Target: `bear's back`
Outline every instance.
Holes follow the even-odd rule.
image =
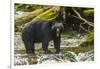
[[[50,34],[50,29],[48,21],[34,21],[36,22],[31,22],[25,25],[23,32],[24,36],[27,38],[34,40],[34,42],[41,42],[45,36],[51,35]]]

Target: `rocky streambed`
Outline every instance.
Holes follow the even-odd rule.
[[[41,53],[41,54],[38,53],[42,46],[41,47],[41,43],[35,44],[36,55],[27,55],[25,52],[25,48],[23,43],[21,39],[21,36],[19,35],[15,35],[14,41],[15,39],[14,44],[14,54],[15,52],[14,59],[14,65],[24,65],[39,64],[46,64],[50,63],[48,64],[55,63],[63,63],[74,62],[78,62],[85,61],[83,62],[89,61],[93,61],[94,59],[94,52],[93,50],[86,52],[83,53],[81,52],[77,54],[75,52],[69,51],[63,52],[65,53],[61,52],[60,54],[45,54]],[[77,38],[79,39],[75,38],[68,39],[66,38],[61,38],[61,50],[63,50],[63,48],[67,48],[66,49],[70,47],[78,47],[80,43],[81,43],[86,40],[84,39],[86,38],[81,37],[83,38]],[[52,40],[49,44],[49,48],[52,49],[54,48],[53,43],[53,42]]]

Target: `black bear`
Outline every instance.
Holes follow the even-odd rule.
[[[50,40],[53,40],[55,49],[56,49],[56,53],[59,53],[60,51],[60,44],[61,36],[60,35],[63,29],[64,28],[62,23],[55,22],[51,22],[43,20],[39,20],[41,21],[37,21],[31,22],[27,25],[25,26],[22,32],[22,39],[24,43],[26,49],[26,53],[29,54],[35,54],[35,49],[34,51],[35,48],[34,43],[37,43],[42,42],[42,47],[45,52],[46,55],[48,52],[48,45]]]

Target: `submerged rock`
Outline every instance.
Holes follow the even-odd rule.
[[[83,61],[93,61],[94,59],[94,51],[93,50],[88,52],[83,53],[79,53],[77,57],[76,58],[78,62]]]
[[[14,60],[14,64],[17,65],[25,65],[38,64],[46,64],[59,63],[65,63],[74,62],[78,62],[85,61],[83,62],[89,61],[93,61],[94,59],[94,52],[92,51],[87,52],[83,53],[75,54],[74,52],[68,51],[64,54],[47,54],[33,55],[17,54],[13,57],[16,58]]]
[[[91,51],[86,52],[82,53],[81,52],[78,54],[75,53],[70,51],[66,51],[65,53],[57,54],[45,54],[41,53],[43,54],[38,53],[37,55],[30,55],[32,56],[28,55],[23,55],[27,52],[25,52],[25,48],[22,40],[20,35],[18,34],[19,35],[15,35],[14,42],[14,48],[15,52],[14,50],[15,55],[14,56],[14,65],[23,65],[38,64],[44,64],[59,63],[65,63],[74,62],[78,62],[85,61],[83,62],[89,61],[93,61],[94,59],[94,51],[93,50]],[[65,48],[70,47],[76,47],[82,42],[85,40],[84,38],[80,39],[63,39],[62,37],[61,42],[61,48],[63,48],[67,47]],[[35,48],[37,48],[34,50],[42,48],[42,44],[40,42],[39,44],[35,44]],[[49,48],[54,48],[53,43],[53,41],[51,41],[49,45]],[[38,52],[40,51],[36,51],[36,53]]]
[[[44,55],[40,55],[42,56],[38,58],[38,64],[45,64],[58,63],[62,63],[66,62],[62,59],[61,54],[42,54]]]
[[[37,64],[37,56],[36,55],[32,55],[22,54],[16,54],[14,57],[14,65],[26,65]]]

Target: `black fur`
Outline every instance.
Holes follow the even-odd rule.
[[[42,47],[46,54],[48,53],[48,45],[50,40],[53,40],[54,42],[54,46],[56,50],[56,53],[59,53],[60,51],[60,37],[61,39],[60,35],[63,29],[63,25],[64,24],[55,22],[53,23],[54,22],[42,21],[34,21],[36,22],[31,22],[27,25],[25,26],[22,32],[22,39],[25,45],[26,50],[27,54],[35,54],[35,52],[34,48],[35,50],[34,46],[35,48],[34,43],[37,43],[42,42]],[[57,36],[57,32],[56,29],[59,28],[58,32],[59,34],[59,36]]]

